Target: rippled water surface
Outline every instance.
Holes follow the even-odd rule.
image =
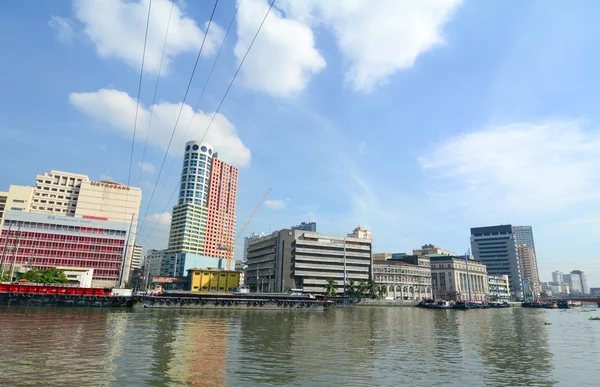
[[[268,385],[297,386],[384,386],[479,385],[502,386],[600,385],[600,321],[589,321],[589,316],[600,316],[600,310],[536,310],[517,308],[497,310],[453,311],[376,307],[339,308],[321,312],[260,311],[194,311],[135,309],[88,309],[0,307],[0,385],[46,385],[77,386],[100,385],[130,386],[145,385],[249,386]]]

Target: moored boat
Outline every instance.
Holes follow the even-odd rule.
[[[91,307],[128,307],[133,305],[133,301],[132,297],[118,294],[115,294],[111,288],[86,288],[49,284],[29,284],[0,284],[0,305],[39,306]]]

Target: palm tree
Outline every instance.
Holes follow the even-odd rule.
[[[356,290],[355,281],[352,279],[350,279],[347,284],[347,287],[346,292],[349,297],[353,297],[355,294]]]
[[[369,280],[367,286],[367,288],[368,294],[370,298],[375,299],[376,297],[376,284],[373,280]]]
[[[378,296],[379,298],[383,298],[387,293],[387,286],[383,285],[379,285],[378,288]]]
[[[332,296],[336,295],[337,291],[336,288],[336,284],[337,284],[335,280],[331,278],[329,278],[328,280],[327,278],[326,293],[328,296]]]
[[[358,297],[360,298],[364,298],[367,293],[367,285],[365,281],[363,280],[361,280],[358,286]]]

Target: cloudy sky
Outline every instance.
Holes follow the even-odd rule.
[[[152,0],[139,108],[136,103],[149,1],[92,0],[54,1],[14,0],[0,3],[0,132],[0,190],[12,184],[33,185],[36,174],[54,169],[87,174],[93,179],[111,178],[143,188],[141,241],[148,247],[165,248],[173,193],[176,189],[184,141],[203,138],[217,149],[223,159],[240,167],[238,202],[238,229],[244,225],[265,191],[274,189],[246,231],[268,232],[304,221],[317,221],[319,232],[345,234],[358,225],[372,229],[376,252],[406,252],[430,242],[460,254],[468,251],[470,227],[508,223],[533,226],[542,280],[549,280],[551,270],[585,270],[591,285],[600,286],[600,79],[597,75],[600,64],[600,3],[591,0],[568,3],[559,1],[357,0],[277,0],[220,109],[214,115],[268,8],[266,0],[220,0],[215,9],[213,1]],[[185,103],[181,106],[200,46],[202,51]],[[136,136],[131,173],[129,169],[136,109]]]

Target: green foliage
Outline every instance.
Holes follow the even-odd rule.
[[[0,277],[0,282],[9,282],[11,281],[9,277],[10,275],[10,273],[5,273],[4,275]]]
[[[384,285],[379,285],[378,288],[378,296],[379,298],[383,298],[386,294],[387,296],[387,287]]]
[[[47,269],[43,270],[43,269],[32,268],[21,277],[24,278],[31,282],[37,283],[52,284],[57,284],[69,282],[67,278],[63,271],[55,268]]]
[[[600,317],[589,317],[589,320],[594,321],[600,321]]]
[[[336,295],[336,284],[337,284],[335,280],[331,278],[329,278],[328,280],[327,278],[326,293],[327,295],[332,296]]]
[[[350,279],[347,284],[346,294],[350,297],[354,297],[355,296],[357,292],[357,288],[354,280],[352,279]]]

